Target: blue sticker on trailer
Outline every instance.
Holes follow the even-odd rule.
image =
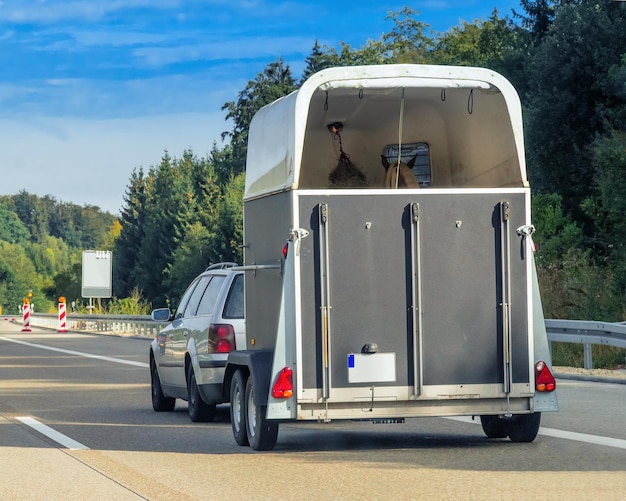
[[[348,368],[354,368],[355,366],[355,359],[354,354],[348,354],[348,361],[347,359]]]

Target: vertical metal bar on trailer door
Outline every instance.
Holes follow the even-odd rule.
[[[500,203],[501,235],[501,278],[502,296],[503,352],[504,376],[504,393],[509,394],[511,390],[512,367],[511,364],[511,319],[510,310],[511,306],[510,255],[511,250],[510,245],[509,218],[510,220],[510,202],[504,201]]]
[[[412,319],[413,365],[414,383],[413,394],[416,399],[421,394],[423,382],[423,366],[421,358],[422,351],[422,307],[421,300],[422,296],[421,285],[421,239],[419,221],[419,203],[410,203],[411,232],[411,267]]]
[[[320,249],[320,306],[322,337],[323,389],[322,395],[325,400],[330,397],[330,314],[331,310],[330,301],[330,283],[329,260],[329,248],[328,219],[329,213],[327,204],[319,204],[319,220],[320,236],[319,241]]]

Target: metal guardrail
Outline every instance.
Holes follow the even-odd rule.
[[[165,324],[153,321],[151,317],[147,315],[100,315],[96,314],[88,315],[80,315],[72,313],[66,316],[66,329],[72,331],[79,331],[128,335],[146,336],[153,337],[157,335],[160,330]],[[31,325],[55,329],[59,329],[59,320],[57,314],[32,313],[30,319]]]
[[[549,343],[560,342],[583,344],[584,356],[584,368],[589,369],[593,368],[591,345],[596,344],[626,349],[626,323],[615,323],[592,321],[546,319],[545,324]],[[108,333],[155,337],[165,324],[153,321],[149,315],[85,315],[69,314],[66,318],[66,330],[102,333]],[[54,314],[35,313],[30,316],[32,325],[58,329],[59,325],[58,316]]]
[[[568,320],[560,320],[546,319],[545,324],[549,343],[558,342],[562,342],[583,344],[584,360],[584,367],[587,369],[593,369],[592,351],[591,346],[595,344],[603,345],[626,349],[626,323],[616,323],[592,321]]]

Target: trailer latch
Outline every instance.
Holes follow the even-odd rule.
[[[305,229],[299,228],[291,228],[289,235],[289,239],[294,242],[294,251],[296,256],[298,256],[300,251],[300,243],[301,239],[305,238],[309,235],[309,231]]]
[[[516,231],[518,235],[524,238],[528,238],[531,250],[535,253],[536,251],[536,246],[532,238],[536,228],[532,225],[523,225],[518,227]]]

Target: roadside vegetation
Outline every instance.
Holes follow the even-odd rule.
[[[410,7],[388,14],[389,31],[357,48],[343,43],[334,48],[314,43],[300,79],[295,77],[288,63],[281,58],[271,61],[233,100],[222,105],[230,128],[206,158],[199,158],[190,150],[177,157],[165,151],[160,163],[145,170],[138,167],[130,177],[119,219],[92,206],[81,207],[24,192],[0,199],[0,301],[4,311],[14,311],[26,292],[32,289],[38,311],[54,308],[58,294],[80,306],[80,251],[87,248],[114,251],[114,299],[103,302],[103,309],[118,313],[144,313],[154,306],[175,305],[189,281],[211,262],[241,260],[241,200],[244,185],[247,133],[251,118],[259,108],[296,89],[308,76],[328,66],[401,63],[472,65],[490,68],[506,76],[519,92],[524,110],[528,172],[533,192],[533,219],[535,227],[536,259],[546,318],[626,321],[626,3],[582,0],[521,0],[522,11],[503,15],[495,9],[489,19],[464,21],[442,33],[436,32]],[[563,365],[582,365],[582,347],[555,346],[555,363]],[[622,365],[626,351],[599,347],[593,364]]]

